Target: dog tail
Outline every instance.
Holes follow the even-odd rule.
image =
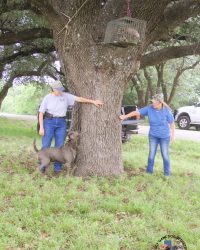
[[[35,152],[38,152],[39,151],[36,146],[36,139],[33,140],[33,145]]]

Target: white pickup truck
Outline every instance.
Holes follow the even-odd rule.
[[[195,103],[194,105],[190,106],[180,107],[180,108],[175,110],[174,113],[175,121],[177,122],[180,129],[189,129],[191,125],[196,127],[196,130],[200,130],[200,103]]]

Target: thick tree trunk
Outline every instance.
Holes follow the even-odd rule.
[[[81,137],[77,161],[77,168],[76,175],[81,176],[95,175],[102,176],[118,175],[123,172],[123,168],[121,152],[121,122],[119,118],[121,102],[123,95],[123,88],[120,88],[119,84],[111,78],[109,78],[101,72],[98,76],[99,82],[97,82],[82,94],[83,96],[101,99],[105,103],[103,109],[98,109],[92,105],[84,104],[81,105],[81,113],[78,114],[81,116]],[[93,88],[93,93],[90,92]],[[102,89],[101,85],[104,84]]]
[[[98,108],[90,104],[79,104],[79,117],[75,118],[79,120],[78,128],[81,133],[81,137],[76,164],[77,166],[77,170],[75,174],[78,176],[87,176],[92,175],[105,176],[118,175],[123,172],[123,168],[121,152],[121,122],[119,118],[124,89],[126,83],[125,80],[125,72],[120,71],[116,71],[109,67],[107,68],[101,68],[95,69],[94,65],[90,63],[91,58],[89,58],[85,55],[80,57],[89,62],[85,63],[78,57],[74,62],[75,55],[70,58],[69,53],[67,58],[63,60],[64,68],[67,69],[67,75],[70,79],[69,88],[74,90],[76,95],[88,98],[102,100],[104,104],[103,108]]]
[[[105,66],[105,62],[103,62],[104,67],[100,67],[102,61],[97,63],[92,62],[89,51],[71,51],[71,53],[68,52],[66,57],[62,57],[63,68],[64,68],[68,79],[70,79],[69,84],[69,88],[75,95],[93,99],[98,99],[104,102],[103,108],[98,108],[90,104],[80,104],[79,115],[78,119],[80,123],[79,128],[81,133],[81,137],[76,164],[77,165],[76,176],[88,176],[92,175],[105,176],[115,176],[121,174],[123,171],[121,148],[121,122],[119,118],[124,89],[126,84],[126,78],[128,71],[133,72],[135,71],[136,63],[131,63],[131,67],[127,67],[127,72],[119,67],[116,71],[113,64]],[[115,61],[115,58],[110,59]],[[61,46],[58,50],[63,48]],[[96,57],[101,60],[99,56]],[[96,53],[98,50],[96,47]]]
[[[81,75],[76,74],[75,85],[76,89],[75,93],[80,96],[95,99],[101,99],[104,103],[103,108],[99,109],[93,105],[87,104],[81,104],[79,110],[79,128],[81,132],[81,138],[78,153],[76,175],[81,176],[95,175],[102,176],[118,175],[123,172],[123,167],[121,153],[121,122],[119,119],[122,98],[125,84],[124,75],[119,73],[113,75],[106,71],[98,70],[100,71],[91,71],[85,68],[85,75],[82,71]]]

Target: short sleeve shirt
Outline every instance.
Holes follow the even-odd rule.
[[[56,96],[51,93],[44,97],[44,98],[40,106],[39,111],[40,112],[44,113],[47,112],[57,117],[62,117],[66,115],[67,110],[68,106],[74,105],[76,98],[77,97],[69,93],[64,93],[63,91],[62,95],[58,96]]]
[[[143,108],[139,109],[140,115],[144,116],[148,116],[150,126],[149,135],[151,135],[160,138],[165,138],[170,137],[171,133],[169,124],[173,123],[174,122],[174,118],[172,113],[169,108],[165,107],[165,108],[159,110],[155,109],[152,105],[150,105]]]

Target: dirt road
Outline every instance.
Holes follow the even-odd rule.
[[[0,113],[0,117],[4,117],[12,119],[23,120],[37,120],[37,117],[32,115],[18,115],[14,114]]]
[[[178,139],[187,140],[200,142],[200,131],[190,130],[184,130],[176,129],[175,132],[175,139]],[[150,126],[140,125],[139,128],[138,134],[141,135],[148,135],[149,127]]]

